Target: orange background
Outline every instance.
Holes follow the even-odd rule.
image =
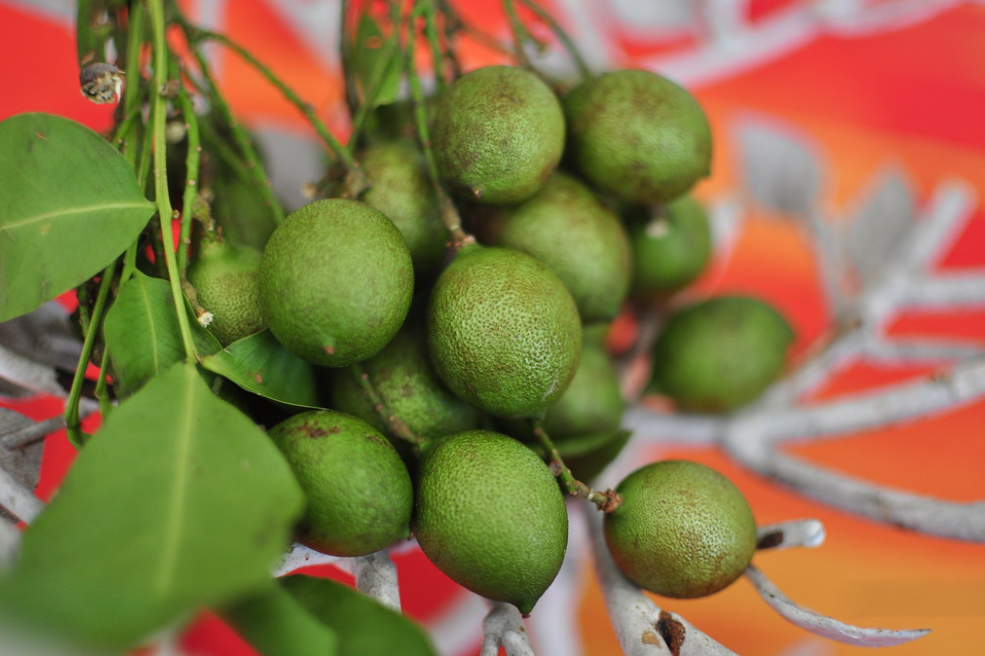
[[[858,37],[821,36],[786,54],[728,78],[691,89],[708,112],[716,137],[714,176],[697,189],[707,199],[737,187],[736,162],[730,131],[735,119],[753,111],[780,118],[816,144],[834,175],[824,190],[825,207],[837,217],[883,163],[898,162],[913,180],[922,201],[941,180],[953,176],[967,181],[985,199],[985,6],[961,5],[929,20],[891,32]],[[985,654],[985,546],[916,535],[855,518],[797,496],[734,465],[714,449],[653,449],[652,457],[680,456],[701,460],[728,475],[746,493],[761,523],[816,516],[826,524],[828,538],[822,548],[758,554],[756,564],[795,601],[853,624],[891,628],[932,628],[931,636],[885,652],[901,656]],[[951,413],[905,426],[795,447],[796,453],[821,465],[884,484],[955,501],[985,499],[984,401]],[[72,27],[14,3],[0,3],[0,119],[22,111],[46,111],[68,116],[101,130],[109,125],[111,109],[87,103],[78,92]],[[698,286],[702,292],[742,291],[755,293],[777,304],[798,329],[800,351],[824,330],[826,323],[809,248],[799,232],[775,217],[749,216],[736,251],[721,275]],[[657,600],[741,655],[832,655],[862,654],[862,650],[813,637],[778,617],[743,579],[711,598],[689,601]],[[320,110],[338,132],[344,130],[339,72],[317,59],[262,0],[226,2],[225,28]],[[224,87],[235,109],[248,119],[285,124],[306,132],[298,114],[254,73],[220,52]],[[456,586],[439,575],[419,553],[398,555],[405,611],[425,621],[436,616],[456,595]],[[985,310],[940,316],[925,314],[899,317],[892,330],[899,334],[956,335],[985,344]],[[620,654],[591,571],[585,570],[586,585],[577,628],[584,640],[586,656]],[[854,366],[837,376],[819,395],[826,398],[927,373],[931,367]],[[253,653],[208,615],[193,627],[183,645],[189,653],[203,656]],[[937,265],[943,269],[981,268],[985,262],[985,210],[980,206],[958,244]],[[693,35],[646,40],[614,31],[605,35],[628,67],[641,57],[691,48]],[[40,495],[48,497],[72,458],[63,435],[48,438]],[[496,3],[471,3],[465,14],[493,33],[503,24]],[[753,20],[764,20],[795,2],[776,0],[750,3]],[[62,410],[55,399],[25,409],[36,416],[50,416]],[[481,47],[469,47],[466,59],[474,66],[495,56]]]

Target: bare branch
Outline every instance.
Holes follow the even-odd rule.
[[[0,505],[21,521],[30,524],[45,507],[45,503],[32,492],[15,479],[11,474],[0,468]]]
[[[936,364],[973,359],[985,355],[985,347],[976,343],[936,339],[909,338],[905,339],[886,339],[878,338],[869,340],[868,346],[860,353],[861,358],[867,361],[881,363],[904,364],[925,363]]]
[[[912,271],[919,271],[927,268],[948,249],[959,236],[963,228],[974,212],[977,200],[975,189],[965,181],[957,179],[951,179],[941,183],[935,188],[932,196],[921,212],[921,218],[916,224],[901,255],[900,262],[901,266]]]
[[[4,518],[0,518],[0,573],[9,568],[14,562],[20,546],[21,532],[14,524]]]
[[[273,573],[273,577],[278,577],[283,576],[303,567],[328,564],[338,564],[341,558],[321,553],[299,543],[295,541],[283,556],[281,562],[275,569]]]
[[[499,647],[504,647],[508,656],[536,656],[530,644],[523,621],[517,608],[511,604],[499,602],[493,602],[489,612],[483,622],[483,637],[482,648],[480,656],[496,656],[499,652]]]
[[[0,344],[0,378],[32,392],[50,394],[61,397],[66,396],[63,387],[58,383],[55,370],[51,367],[40,363],[13,351]]]
[[[803,547],[812,548],[820,546],[825,540],[826,535],[824,525],[817,519],[803,519],[762,526],[757,528],[757,549],[782,549],[794,547]]]
[[[931,278],[910,279],[902,290],[902,296],[899,300],[901,309],[957,310],[968,307],[978,307],[985,306],[985,270],[959,273],[939,273]]]
[[[797,626],[823,637],[857,646],[868,647],[885,647],[907,643],[928,634],[929,629],[915,630],[896,630],[863,628],[850,625],[820,614],[795,604],[756,568],[749,566],[745,573],[767,603],[783,617]]]
[[[670,443],[680,443],[697,446],[706,445],[716,442],[725,430],[726,420],[722,416],[675,413],[662,413],[653,411],[642,406],[634,406],[625,413],[622,424],[624,428],[633,432],[635,440],[646,440]]]
[[[357,589],[386,606],[399,612],[401,607],[396,566],[390,558],[387,550],[383,549],[372,554],[358,558],[346,559],[342,564],[344,568],[352,573],[355,579]]]

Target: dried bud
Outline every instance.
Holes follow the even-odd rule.
[[[124,74],[116,65],[102,62],[86,64],[80,71],[79,80],[82,94],[94,103],[101,104],[118,101],[122,90]]]

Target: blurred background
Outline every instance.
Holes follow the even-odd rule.
[[[749,170],[762,164],[742,136],[756,128],[797,149],[804,167],[803,184],[812,186],[812,210],[834,225],[847,220],[882,176],[893,174],[919,209],[945,184],[957,180],[970,192],[965,227],[934,262],[938,271],[982,270],[985,256],[985,3],[953,0],[653,0],[545,0],[541,3],[571,32],[594,70],[643,68],[662,73],[687,87],[703,105],[716,136],[713,174],[694,191],[705,203],[730,207],[729,219],[718,224],[719,256],[711,271],[688,293],[699,296],[730,291],[756,294],[779,307],[798,331],[795,353],[803,354],[831,326],[810,243],[796,217],[765,208],[749,194]],[[747,494],[760,524],[804,517],[819,517],[827,527],[827,542],[817,549],[758,554],[755,564],[798,603],[853,624],[891,628],[932,628],[931,636],[884,652],[899,656],[985,654],[985,546],[923,536],[863,520],[803,498],[736,465],[713,447],[674,447],[637,440],[631,455],[637,464],[663,457],[686,457],[704,462],[727,474]],[[802,458],[870,481],[956,502],[985,500],[985,403],[981,402],[904,426],[789,447]],[[181,3],[193,19],[242,43],[312,104],[340,137],[347,129],[337,51],[338,2],[314,0],[189,0]],[[75,3],[58,0],[0,0],[0,119],[22,112],[45,111],[73,118],[99,131],[110,128],[113,107],[92,105],[78,91],[74,35]],[[291,208],[303,203],[302,185],[319,178],[325,160],[302,116],[241,61],[218,49],[210,54],[234,111],[255,130],[273,165],[275,189]],[[849,656],[863,651],[806,634],[774,614],[745,579],[709,599],[659,602],[740,655],[749,656]],[[431,627],[443,654],[477,654],[484,604],[439,574],[418,551],[397,553],[404,610]],[[557,617],[569,639],[562,652],[532,635],[539,654],[606,656],[620,654],[589,559],[580,560],[576,585],[561,592],[574,602],[574,621]],[[903,314],[892,322],[890,334],[951,337],[985,349],[985,309]],[[846,367],[813,395],[828,399],[931,373],[944,363],[860,365]],[[181,646],[188,655],[246,656],[253,653],[207,612],[191,628]],[[62,434],[48,437],[38,494],[49,498],[71,461],[72,450]],[[467,22],[505,40],[509,32],[499,2],[453,2]],[[472,39],[460,49],[466,68],[504,61],[504,55]],[[19,409],[39,419],[62,412],[59,399],[40,399]],[[545,55],[545,65],[562,73],[568,65],[556,48]],[[571,538],[585,544],[582,522],[575,519]],[[346,576],[326,566],[316,572],[346,580]]]

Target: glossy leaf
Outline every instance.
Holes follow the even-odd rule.
[[[299,575],[293,575],[279,579],[292,597],[321,622],[333,630],[338,640],[339,654],[399,654],[403,656],[437,656],[424,631],[416,624],[401,614],[386,607],[352,588],[329,579],[315,578]]]
[[[250,644],[263,656],[334,656],[338,653],[336,636],[333,630],[318,620],[279,585],[272,582],[264,591],[239,602],[222,612],[223,618]]]
[[[169,282],[151,277],[137,271],[127,283],[105,317],[103,330],[111,362],[113,375],[123,396],[137,390],[153,377],[162,373],[186,358],[179,325]],[[221,347],[211,334],[192,319],[191,323],[198,353],[214,353]]]
[[[96,437],[81,451],[58,494],[24,534],[22,549],[12,576],[0,586],[0,611],[93,646],[117,649],[128,646],[198,607],[224,605],[258,589],[268,580],[270,570],[289,541],[290,529],[303,507],[303,496],[285,461],[266,435],[233,407],[213,396],[194,365],[179,365],[155,379],[114,411]]]
[[[243,389],[279,403],[308,408],[317,407],[314,372],[311,364],[290,353],[274,338],[268,329],[239,340],[203,359],[203,367],[228,379]]]
[[[104,138],[79,123],[53,115],[32,113],[17,115],[0,122],[0,197],[4,198],[0,213],[0,321],[32,311],[44,302],[78,285],[104,268],[133,242],[153,214],[155,208],[139,191],[134,173],[125,160]]]

